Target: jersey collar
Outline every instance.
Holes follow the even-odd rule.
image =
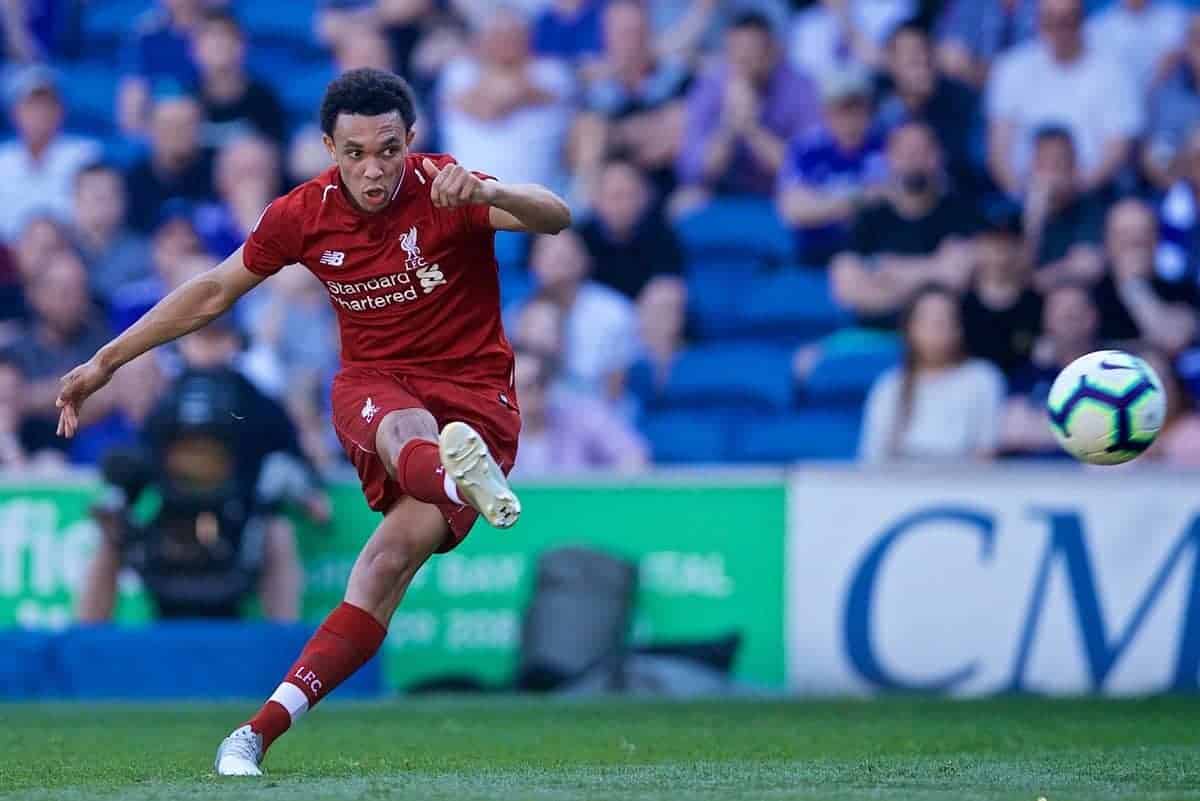
[[[346,194],[340,175],[340,171],[336,165],[332,166],[322,177],[323,192],[322,197],[322,206],[332,203],[339,213],[355,221],[371,222],[386,216],[398,202],[403,202],[402,196],[414,182],[409,177],[411,156],[407,156],[404,162],[400,178],[387,208],[376,214],[369,214],[358,208]]]

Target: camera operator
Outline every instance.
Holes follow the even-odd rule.
[[[103,535],[78,603],[77,618],[84,623],[111,619],[121,567],[134,568],[163,618],[238,618],[243,600],[256,589],[265,618],[280,621],[298,620],[302,576],[292,523],[281,513],[288,502],[297,504],[313,521],[328,522],[330,505],[299,445],[295,430],[281,406],[257,390],[233,365],[241,345],[240,335],[228,316],[179,341],[184,368],[147,420],[140,448],[110,451],[101,467],[107,490],[92,510]]]

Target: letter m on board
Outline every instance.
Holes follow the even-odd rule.
[[[1200,517],[1195,518],[1169,551],[1123,627],[1110,638],[1110,628],[1101,607],[1094,572],[1085,539],[1083,524],[1078,514],[1073,512],[1040,511],[1050,524],[1051,536],[1037,573],[1017,652],[1010,691],[1024,690],[1024,679],[1053,569],[1056,563],[1064,564],[1078,627],[1082,636],[1092,689],[1100,689],[1126,649],[1135,638],[1186,551],[1192,554],[1190,575],[1187,580],[1183,614],[1179,626],[1179,648],[1170,690],[1197,690],[1200,670],[1200,545]]]

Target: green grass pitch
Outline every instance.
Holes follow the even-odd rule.
[[[905,699],[859,702],[731,701],[685,703],[484,698],[400,700],[377,703],[328,703],[312,713],[271,751],[264,779],[219,779],[211,775],[211,761],[217,741],[249,712],[251,705],[0,705],[0,799],[142,800],[150,799],[334,801],[368,799],[442,801],[636,801],[796,799],[830,801],[945,799],[949,801],[1200,800],[1200,698],[1166,698],[1132,701],[1054,701],[1032,698],[963,702]]]

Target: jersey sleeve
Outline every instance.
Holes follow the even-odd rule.
[[[257,275],[268,277],[276,273],[285,266],[298,262],[302,254],[302,228],[297,199],[293,194],[275,200],[266,207],[247,239],[243,249],[243,260],[246,268]]]
[[[462,207],[462,213],[464,228],[470,231],[489,231],[493,230],[490,219],[490,212],[491,206],[487,204],[475,204]],[[489,174],[472,170],[473,175],[485,181],[497,179]]]

